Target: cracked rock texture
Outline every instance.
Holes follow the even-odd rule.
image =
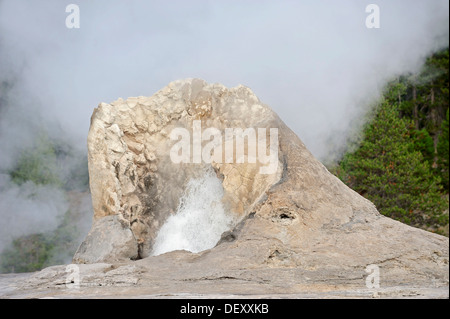
[[[346,186],[315,159],[298,137],[289,129],[269,107],[260,102],[250,89],[242,86],[229,89],[219,84],[208,84],[196,78],[171,83],[151,97],[141,97],[100,104],[93,114],[88,140],[90,182],[94,211],[94,226],[74,258],[79,268],[79,289],[70,289],[65,283],[70,273],[65,266],[54,266],[33,274],[0,276],[0,294],[9,297],[172,297],[232,296],[314,298],[374,297],[399,298],[448,298],[449,254],[448,238],[408,226],[380,215],[374,205]],[[216,247],[199,253],[176,251],[157,256],[149,256],[157,232],[167,217],[175,211],[184,185],[190,177],[196,176],[206,164],[173,164],[168,157],[172,143],[168,135],[173,127],[184,127],[191,131],[193,120],[201,120],[202,127],[278,128],[279,141],[277,170],[272,174],[259,174],[258,165],[249,163],[212,164],[223,183],[225,195],[223,200],[230,214],[234,214],[236,226],[224,234]],[[367,265],[379,266],[380,288],[366,287]]]
[[[142,258],[150,255],[156,234],[167,218],[176,211],[180,197],[188,180],[203,173],[203,169],[209,163],[186,163],[174,164],[170,157],[171,148],[177,142],[170,139],[170,132],[176,128],[185,128],[193,138],[193,121],[201,121],[202,132],[207,128],[215,128],[223,132],[227,128],[267,128],[278,127],[279,119],[269,108],[261,103],[251,90],[243,86],[231,89],[218,84],[209,85],[200,79],[173,82],[151,97],[130,98],[126,100],[120,99],[109,104],[102,103],[94,111],[88,136],[88,156],[90,183],[94,212],[94,226],[89,237],[97,237],[96,233],[102,229],[95,225],[107,216],[117,216],[133,233],[139,251],[129,252],[130,256],[135,254]],[[238,221],[245,217],[269,187],[280,179],[282,171],[281,163],[275,158],[275,167],[281,166],[271,174],[259,174],[260,165],[258,161],[254,163],[237,163],[236,158],[227,164],[223,153],[223,163],[213,163],[213,167],[222,178],[225,195],[223,200],[230,213]],[[78,251],[74,258],[76,262],[98,260],[98,253],[92,240],[88,248]],[[104,253],[103,261],[119,260],[123,258],[122,252],[116,256],[113,250]],[[118,247],[122,239],[111,236],[112,241],[119,241],[108,247]]]

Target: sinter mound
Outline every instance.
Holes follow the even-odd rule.
[[[225,296],[239,294],[262,296],[281,294],[294,297],[316,296],[371,296],[375,293],[387,297],[448,297],[448,238],[414,228],[380,215],[373,204],[346,186],[313,157],[300,140],[269,107],[260,102],[249,88],[242,86],[229,89],[219,84],[209,84],[196,78],[173,82],[152,96],[121,99],[109,104],[102,103],[94,111],[88,138],[89,173],[94,212],[94,221],[91,231],[74,257],[74,263],[79,264],[80,286],[75,292],[84,296],[156,296],[170,293],[180,296],[201,294]],[[188,180],[197,176],[208,166],[212,166],[222,182],[224,190],[223,203],[235,221],[235,227],[224,234],[214,248],[198,253],[176,251],[157,256],[150,256],[157,232],[168,217],[176,211],[179,199]],[[175,142],[170,139],[170,132],[177,127],[186,128],[189,132],[199,120],[203,130],[212,126],[223,132],[227,128],[277,128],[279,145],[275,171],[261,175],[260,163],[222,163],[172,163],[169,153]],[[65,266],[55,266],[23,279],[27,285],[12,290],[11,295],[43,285],[49,288],[33,295],[73,295],[75,290],[63,287],[69,272]],[[368,264],[379,268],[380,289],[366,284]]]

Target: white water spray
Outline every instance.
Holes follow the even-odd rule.
[[[222,233],[230,229],[233,224],[233,218],[226,213],[221,200],[224,194],[224,191],[220,180],[215,174],[212,168],[206,170],[203,176],[199,178],[194,178],[189,181],[185,191],[181,198],[176,214],[169,217],[166,222],[161,228],[156,238],[152,255],[159,255],[166,252],[177,250],[185,250],[193,252],[199,252],[214,247],[220,239]]]

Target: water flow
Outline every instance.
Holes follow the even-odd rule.
[[[221,181],[215,174],[212,168],[206,170],[202,177],[191,179],[188,183],[185,191],[181,199],[176,213],[168,218],[166,222],[161,228],[156,238],[153,250],[153,255],[158,255],[167,252],[177,250],[185,250],[193,252],[199,252],[214,247],[219,240],[222,233],[230,229],[233,223],[233,219],[225,211],[221,201],[224,193]]]

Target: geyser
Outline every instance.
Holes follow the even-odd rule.
[[[242,86],[229,89],[220,84],[209,84],[199,79],[187,79],[173,82],[150,97],[133,97],[126,100],[119,99],[111,103],[101,103],[93,112],[88,138],[88,157],[90,184],[94,213],[94,226],[74,257],[74,262],[85,263],[141,258],[175,249],[184,249],[195,252],[213,247],[220,238],[222,232],[229,230],[230,225],[244,219],[263,198],[267,190],[281,178],[283,165],[280,160],[277,134],[272,134],[279,129],[279,119],[274,112],[260,101],[249,88]],[[173,161],[171,157],[173,147],[178,142],[171,139],[171,131],[194,132],[194,126],[208,129],[213,128],[224,139],[222,145],[234,140],[234,149],[226,148],[233,156],[232,160],[207,163],[199,161],[188,163]],[[254,144],[258,146],[258,161],[251,161],[255,150],[248,135],[238,148],[237,138],[226,138],[230,127],[233,133],[255,132]],[[197,147],[204,152],[213,141],[201,138],[201,142],[182,146],[186,148]],[[259,132],[270,133],[270,144],[268,136]],[[109,231],[111,227],[116,231]]]
[[[185,191],[181,198],[176,214],[169,217],[159,231],[155,241],[152,255],[158,255],[167,252],[177,250],[185,250],[193,252],[199,252],[214,247],[220,239],[222,233],[232,228],[233,224],[233,220],[232,215],[226,213],[222,200],[224,193],[222,182],[216,175],[213,169],[209,168],[204,170],[203,176],[196,178],[192,178],[188,183]]]

